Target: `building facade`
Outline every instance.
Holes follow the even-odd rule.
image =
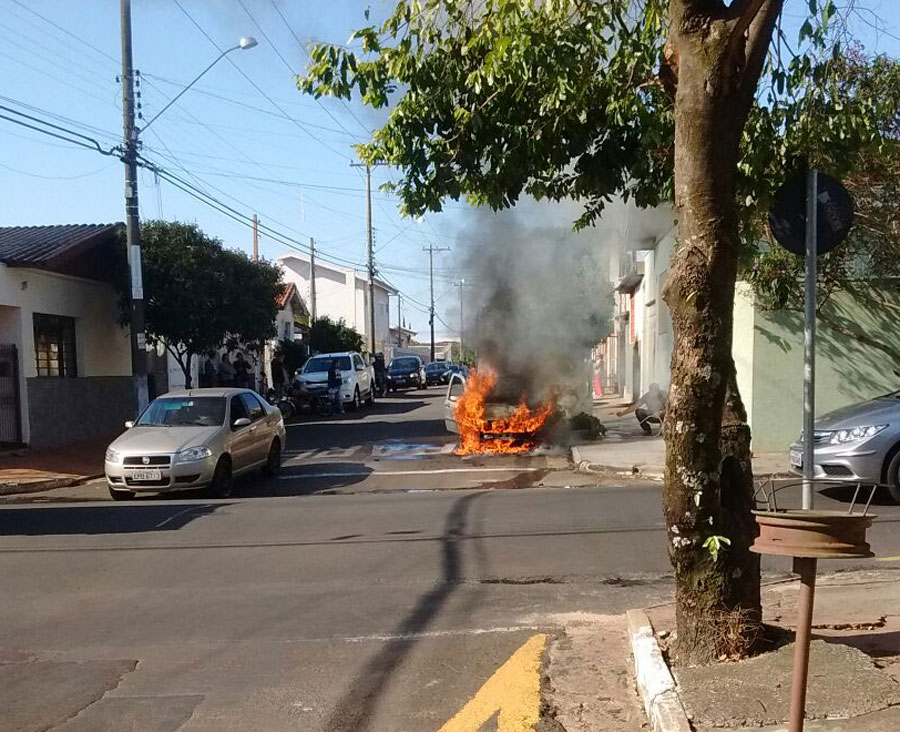
[[[119,293],[114,284],[117,274],[114,263],[124,257],[120,224],[14,227],[0,227],[0,443],[25,444],[39,449],[113,435],[122,429],[123,421],[135,417],[129,329],[120,324]]]
[[[343,319],[347,325],[363,335],[367,350],[370,340],[370,326],[368,313],[369,291],[367,274],[357,270],[317,260],[315,264],[315,303],[313,303],[313,291],[309,256],[298,252],[278,257],[277,262],[283,268],[285,282],[294,284],[310,310],[318,317],[328,316],[334,320]],[[393,287],[376,278],[374,285],[375,339],[376,351],[386,352],[391,345],[389,319],[389,296],[398,294]]]

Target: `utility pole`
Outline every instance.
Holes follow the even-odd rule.
[[[315,257],[315,239],[310,236],[310,306],[311,324],[317,319],[316,293],[316,280]]]
[[[402,348],[402,331],[401,308],[401,304],[402,296],[398,290],[397,311],[398,335],[397,344],[398,348]]]
[[[430,359],[434,363],[436,354],[435,351],[435,324],[434,281],[433,254],[437,251],[449,251],[449,248],[437,248],[432,245],[422,249],[429,253],[430,283]]]
[[[137,157],[138,149],[138,131],[135,121],[135,106],[131,22],[131,0],[120,0],[123,108],[123,152],[122,159],[125,165],[125,200],[127,256],[130,272],[131,296],[130,321],[132,366],[136,413],[141,414],[148,404],[148,387],[146,367],[146,341],[144,319],[144,299],[142,282],[141,243],[138,197]]]
[[[258,262],[258,218],[257,214],[253,214],[253,260],[255,263]]]
[[[369,324],[370,336],[369,341],[371,354],[374,355],[376,347],[375,334],[375,305],[374,300],[375,280],[375,271],[373,245],[372,217],[371,182],[371,163],[351,163],[351,167],[364,167],[366,172],[366,199],[367,203],[366,216],[367,242],[367,260],[369,303]]]
[[[459,335],[460,351],[460,363],[463,359],[463,353],[464,347],[463,343],[464,313],[463,309],[464,303],[464,297],[463,290],[465,283],[465,279],[461,279],[459,283],[460,299],[460,331]]]

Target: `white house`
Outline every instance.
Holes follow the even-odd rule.
[[[605,384],[629,401],[644,393],[654,381],[664,389],[669,386],[673,336],[669,311],[661,296],[676,245],[677,230],[670,211],[663,209],[647,212],[631,208],[614,234],[605,242],[610,248],[610,275],[617,291],[614,333],[597,349]],[[783,451],[800,433],[802,417],[802,377],[803,325],[800,313],[772,312],[760,307],[748,283],[738,281],[735,294],[732,356],[735,362],[738,385],[752,431],[752,447],[756,452]],[[843,293],[832,297],[821,310],[818,326],[816,404],[820,414],[897,389],[892,369],[897,367],[884,357],[886,349],[877,347],[878,340],[889,347],[900,339],[900,326],[895,315],[900,309],[900,297],[894,284],[881,288],[874,282],[870,285],[871,302],[860,302]]]
[[[315,264],[315,303],[312,294],[309,256],[301,253],[292,253],[278,257],[277,261],[283,270],[285,282],[294,284],[312,312],[318,317],[328,316],[334,320],[342,319],[363,336],[367,348],[369,343],[369,332],[368,301],[369,297],[368,278],[366,273],[319,260]],[[376,278],[374,284],[376,351],[385,352],[391,345],[389,322],[389,296],[398,294],[393,287]]]
[[[120,325],[119,295],[113,284],[122,224],[17,227],[0,227],[0,443],[27,444],[33,447],[52,447],[111,435],[120,430],[124,421],[135,416],[129,329]]]

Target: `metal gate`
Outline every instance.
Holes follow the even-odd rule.
[[[22,440],[20,412],[19,369],[17,350],[15,345],[0,344],[0,443],[20,444]]]

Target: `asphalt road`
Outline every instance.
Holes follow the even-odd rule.
[[[310,420],[289,426],[288,462],[279,480],[241,480],[237,497],[217,502],[180,496],[123,503],[89,500],[102,489],[89,486],[49,503],[8,504],[0,510],[0,730],[191,732],[318,730],[436,731],[470,699],[498,667],[536,633],[557,633],[574,613],[614,613],[668,599],[671,589],[657,483],[605,482],[567,471],[560,456],[461,459],[447,450],[452,441],[443,430],[441,398],[437,389],[383,401],[372,410],[326,421]],[[879,555],[900,555],[900,508],[881,505],[870,538]],[[766,562],[767,578],[787,571],[787,562]],[[828,505],[847,506],[848,494],[822,497]],[[853,566],[884,566],[864,559]]]

